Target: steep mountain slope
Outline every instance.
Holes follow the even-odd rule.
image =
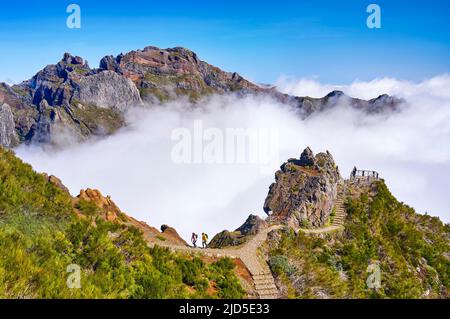
[[[346,214],[341,231],[326,232],[327,227],[318,228],[314,231],[305,231],[289,227],[270,232],[264,249],[266,258],[276,279],[276,283],[282,298],[448,298],[450,285],[450,225],[445,225],[436,217],[418,214],[411,208],[395,199],[382,180],[370,180],[366,177],[354,183],[346,181],[345,206]],[[379,278],[379,282],[373,284]]]
[[[200,102],[201,97],[213,94],[262,94],[298,109],[299,116],[306,117],[313,113],[344,105],[348,105],[370,113],[396,110],[403,101],[386,95],[367,101],[351,98],[338,91],[334,91],[322,98],[296,97],[280,93],[274,88],[261,87],[245,79],[236,73],[226,72],[199,59],[195,53],[185,48],[160,49],[155,47],[147,47],[142,50],[133,51],[113,57],[108,55],[100,61],[100,67],[93,70],[83,58],[66,53],[57,64],[47,66],[30,79],[17,85],[10,86],[0,82],[0,145],[10,148],[22,142],[65,144],[64,137],[69,136],[80,142],[93,135],[103,136],[114,132],[125,124],[124,113],[131,107],[148,103],[159,103],[185,96],[192,103]]]
[[[306,148],[302,153],[299,159],[290,159],[280,167],[280,170],[275,173],[275,182],[271,185],[263,207],[265,212],[271,216],[271,218],[287,224],[295,228],[302,226],[312,226],[316,227],[324,225],[328,218],[332,210],[337,194],[338,184],[342,179],[333,158],[329,152],[314,155],[310,148]]]
[[[263,268],[268,264],[275,279],[276,289],[271,288],[271,292],[280,298],[449,298],[450,280],[450,225],[445,225],[436,217],[418,214],[411,208],[395,199],[383,181],[375,175],[353,176],[348,181],[341,177],[332,157],[328,152],[314,155],[308,147],[302,153],[299,159],[289,159],[276,174],[276,182],[271,185],[264,206],[269,216],[264,220],[251,215],[242,227],[233,232],[224,231],[216,235],[211,242],[215,247],[242,246],[252,238],[268,233],[264,243],[253,251]],[[264,284],[272,281],[270,273],[264,273]],[[259,277],[254,277],[255,283],[259,283]]]
[[[144,224],[134,226],[137,222],[120,211],[111,199],[94,190],[82,191],[78,198],[72,198],[58,179],[52,176],[38,174],[8,151],[0,149],[0,297],[5,298],[215,298],[240,298],[245,294],[234,272],[234,265],[230,259],[203,259],[182,254],[175,254],[157,246],[150,249],[140,230],[154,231]],[[80,288],[69,288],[67,281],[75,268],[80,266],[81,274]],[[172,230],[169,234],[161,233],[154,240],[174,240],[174,234]]]

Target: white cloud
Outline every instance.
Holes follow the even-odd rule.
[[[179,101],[163,106],[153,106],[147,109],[136,109],[128,115],[129,127],[103,140],[76,145],[64,150],[48,151],[23,146],[16,150],[17,154],[40,171],[45,171],[60,177],[75,196],[82,187],[99,188],[105,195],[109,194],[125,212],[152,225],[158,226],[165,223],[175,227],[186,239],[192,231],[207,231],[211,236],[223,229],[236,229],[251,212],[264,216],[262,208],[268,189],[281,162],[291,157],[298,157],[305,146],[311,146],[315,152],[330,150],[344,175],[348,175],[353,166],[379,171],[395,195],[418,210],[439,216],[446,222],[450,222],[450,200],[447,195],[450,183],[450,76],[444,75],[418,83],[389,79],[376,80],[369,82],[357,82],[338,88],[351,95],[370,98],[386,92],[404,97],[409,101],[408,107],[389,117],[375,115],[369,116],[348,108],[338,108],[325,113],[317,114],[303,121],[295,116],[288,107],[266,98],[223,96],[210,99],[202,103],[200,108],[193,109],[185,102]],[[192,128],[194,120],[202,119],[205,127],[225,128],[279,128],[279,163],[272,163],[269,173],[263,172],[258,165],[244,164],[176,164],[171,161],[171,150],[175,142],[171,140],[172,129],[179,127]],[[289,81],[283,78],[277,85],[284,91],[301,95],[322,96],[337,87],[309,80]]]

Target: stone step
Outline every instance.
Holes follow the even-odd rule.
[[[272,284],[262,285],[255,285],[255,289],[256,291],[267,290],[274,289],[276,290],[277,288],[275,284],[273,282]]]
[[[269,278],[273,279],[273,277],[271,273],[263,273],[259,274],[253,274],[252,277],[254,279]]]
[[[270,289],[265,289],[257,290],[258,295],[278,295],[278,290],[276,288],[272,288]]]
[[[265,279],[259,279],[255,280],[255,279],[253,280],[256,286],[258,284],[263,284],[274,283],[274,280],[272,278],[269,278]]]
[[[263,295],[265,296],[261,296],[258,298],[263,300],[266,299],[268,300],[269,299],[277,299],[278,297],[278,295]]]

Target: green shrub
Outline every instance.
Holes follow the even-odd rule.
[[[280,255],[274,255],[276,256],[271,256],[269,259],[269,263],[271,270],[275,273],[279,275],[281,274],[285,274],[289,276],[293,274],[296,270],[295,267],[290,264],[289,260],[286,256]]]
[[[134,227],[106,221],[97,216],[97,207],[91,202],[80,200],[75,206],[84,214],[92,217],[88,219],[82,219],[73,213],[72,199],[69,195],[45,180],[43,176],[34,172],[29,165],[24,164],[11,153],[0,148],[0,298],[217,298],[239,298],[245,295],[233,270],[235,265],[226,258],[210,265],[203,263],[200,259],[170,252],[167,248],[155,247],[149,248],[140,230]],[[72,264],[80,265],[81,271],[81,289],[68,289],[66,282],[68,277],[67,266]],[[212,283],[217,283],[217,292],[207,292]]]

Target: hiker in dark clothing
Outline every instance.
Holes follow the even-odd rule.
[[[357,169],[358,168],[354,167],[351,174],[352,178],[355,178],[356,176]]]
[[[193,232],[192,234],[191,241],[195,249],[197,247],[196,244],[198,237],[198,235],[197,234]]]
[[[202,233],[202,246],[203,248],[207,248],[208,235],[206,233]]]

